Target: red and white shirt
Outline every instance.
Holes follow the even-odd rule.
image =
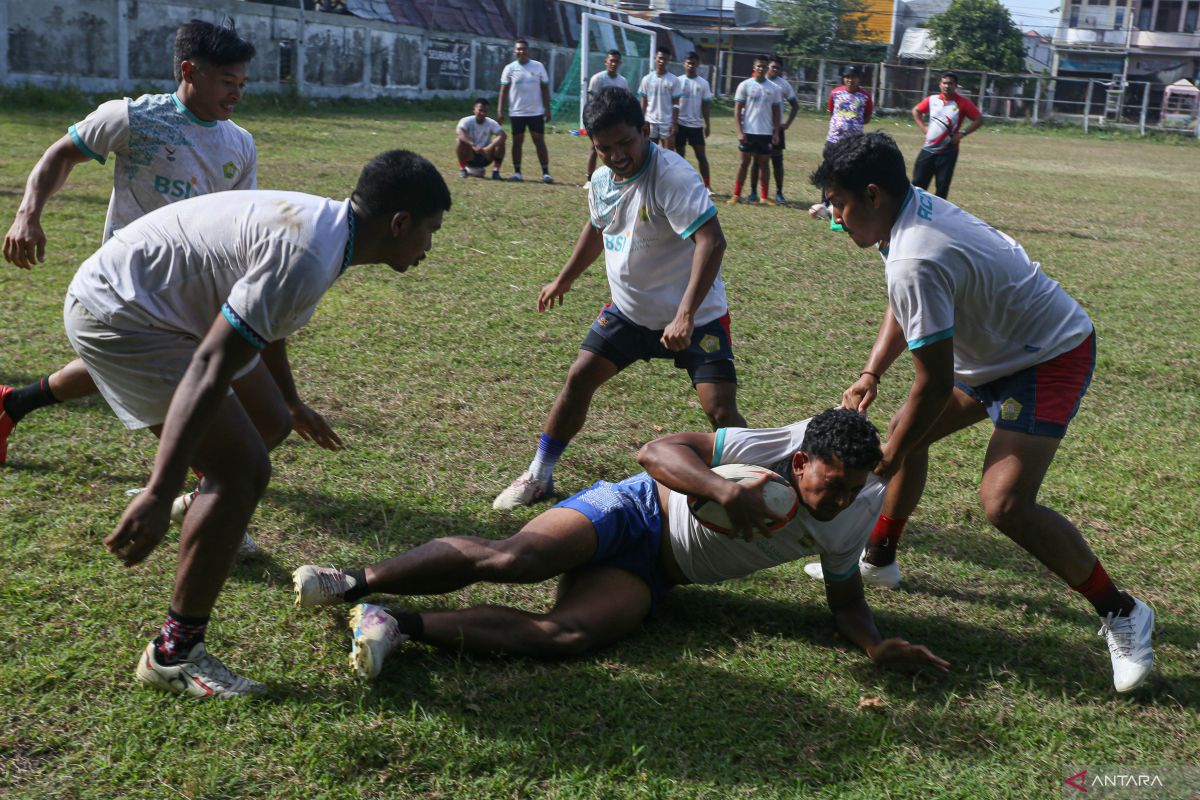
[[[975,120],[981,116],[979,109],[970,100],[956,93],[948,98],[940,94],[930,96],[920,102],[916,107],[916,111],[922,114],[928,114],[929,120],[923,150],[932,153],[941,153],[958,146],[954,141],[954,134],[961,129],[964,119]]]

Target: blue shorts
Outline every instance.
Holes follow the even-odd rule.
[[[695,327],[690,345],[679,353],[670,350],[661,344],[662,330],[652,330],[634,323],[609,304],[602,309],[581,345],[581,349],[592,352],[612,361],[621,371],[638,359],[648,361],[653,358],[673,358],[676,368],[687,369],[693,385],[701,383],[736,383],[730,328],[729,313],[704,325]]]
[[[996,428],[1052,438],[1063,438],[1089,386],[1094,371],[1096,356],[1095,336],[1094,332],[1078,346],[1049,360],[975,388],[956,381],[956,386],[984,406]]]
[[[635,575],[644,581],[650,589],[651,605],[646,619],[653,617],[658,606],[675,584],[660,566],[659,555],[663,532],[663,519],[655,482],[644,472],[617,483],[598,481],[589,488],[577,493],[557,504],[555,508],[569,508],[584,514],[593,525],[597,538],[597,549],[593,556],[582,568],[597,566],[617,567]]]

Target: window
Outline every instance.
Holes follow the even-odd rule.
[[[278,69],[280,82],[284,82],[290,80],[293,74],[294,54],[294,40],[288,39],[282,39],[279,43],[279,54]]]
[[[1153,30],[1168,32],[1177,32],[1180,28],[1182,9],[1183,3],[1179,0],[1160,0]]]
[[[1193,2],[1187,9],[1184,18],[1184,22],[1183,31],[1187,33],[1195,33],[1197,29],[1198,17],[1198,12],[1200,12],[1200,6]]]

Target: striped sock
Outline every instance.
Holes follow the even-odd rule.
[[[528,470],[536,479],[548,482],[552,480],[553,469],[569,442],[561,442],[544,433],[540,436],[536,454]]]
[[[168,616],[154,642],[156,658],[162,665],[172,665],[185,659],[190,653],[194,645],[204,640],[208,617],[196,618],[185,617],[169,609]]]

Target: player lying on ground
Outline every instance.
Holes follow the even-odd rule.
[[[949,664],[922,646],[880,636],[865,598],[855,561],[883,494],[883,484],[870,472],[881,456],[876,429],[859,414],[833,408],[810,419],[777,429],[735,429],[670,435],[645,445],[637,457],[647,471],[615,484],[602,480],[538,516],[512,538],[501,541],[461,536],[434,540],[379,564],[352,571],[306,565],[293,573],[297,603],[306,607],[355,601],[371,593],[422,595],[451,592],[477,582],[534,583],[560,576],[556,605],[544,615],[495,605],[432,613],[390,612],[379,606],[360,603],[352,613],[352,667],[360,676],[375,677],[392,648],[409,639],[472,653],[505,653],[543,657],[572,656],[636,633],[676,584],[721,582],[817,553],[827,570],[826,595],[839,632],[880,664],[930,666],[945,671]],[[766,538],[766,526],[780,518],[764,506],[761,480],[740,484],[715,475],[709,466],[742,462],[767,467],[785,477],[800,497],[800,507],[791,521]],[[728,536],[706,528],[689,512],[688,495],[706,497],[725,506],[736,532]]]
[[[905,349],[911,351],[916,375],[905,403],[890,422],[888,440],[876,473],[892,479],[860,569],[868,583],[895,586],[900,582],[895,550],[901,531],[920,500],[927,477],[930,444],[990,417],[994,427],[986,452],[979,496],[989,521],[1087,599],[1104,621],[1100,631],[1108,640],[1116,690],[1128,692],[1142,683],[1152,667],[1153,610],[1115,585],[1077,528],[1066,517],[1036,502],[1041,483],[1091,381],[1095,363],[1095,333],[1089,315],[1009,237],[953,205],[909,184],[901,151],[886,133],[850,136],[828,147],[811,181],[829,197],[836,218],[859,247],[878,246],[884,258],[889,303],[875,343],[858,381],[843,393],[843,406],[864,413],[876,397],[882,375]]]
[[[537,302],[539,313],[561,304],[577,279],[603,253],[612,299],[593,323],[544,426],[535,455],[528,469],[494,499],[494,508],[504,510],[546,499],[553,491],[553,468],[569,442],[582,429],[595,391],[636,360],[672,359],[678,368],[687,369],[703,409],[714,428],[746,425],[736,406],[736,379],[725,290],[720,272],[725,242],[715,207],[700,177],[681,156],[647,141],[639,99],[629,92],[605,88],[584,110],[584,121],[594,147],[606,165],[595,173],[589,189],[589,219],[560,275],[541,290]]]
[[[174,591],[167,620],[139,659],[137,679],[156,688],[201,697],[262,693],[264,685],[235,674],[205,650],[204,632],[240,540],[272,474],[268,452],[288,435],[293,419],[267,365],[287,371],[286,351],[278,345],[307,322],[326,290],[352,265],[381,262],[402,273],[423,259],[451,201],[445,182],[430,162],[407,151],[390,151],[366,164],[351,199],[338,201],[292,192],[249,191],[197,197],[156,210],[127,226],[81,266],[69,288],[64,313],[68,337],[108,403],[128,429],[149,428],[161,441],[146,490],[132,500],[106,545],[127,567],[143,561],[162,540],[174,499],[190,467],[204,474],[200,492],[183,522]],[[238,378],[249,378],[235,395],[230,388]]]

